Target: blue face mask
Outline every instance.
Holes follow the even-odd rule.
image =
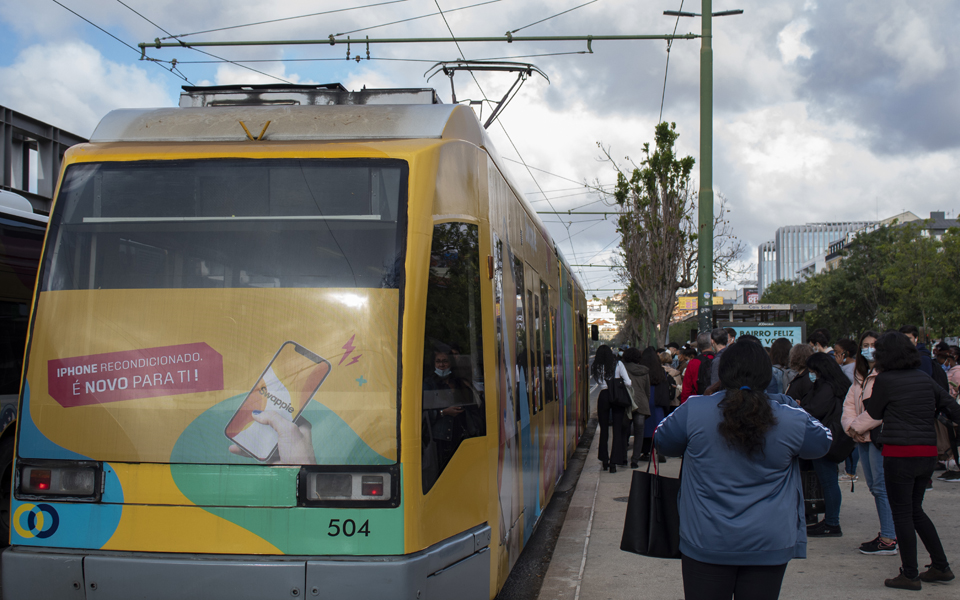
[[[811,382],[816,382],[817,380],[817,376],[815,373],[811,372],[809,372],[808,375]]]
[[[950,368],[947,364],[942,364],[941,366],[944,371],[947,372],[951,369]]]
[[[869,362],[874,362],[875,358],[875,348],[869,347],[861,349],[861,355]]]

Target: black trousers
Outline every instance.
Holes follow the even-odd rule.
[[[682,574],[684,589],[684,595],[687,600],[754,600],[776,600],[779,596],[782,582],[787,564],[775,565],[721,565],[701,562],[684,555],[682,559]]]
[[[936,457],[884,457],[883,465],[887,494],[893,518],[903,574],[911,579],[918,577],[917,542],[918,534],[930,556],[933,566],[941,570],[947,569],[949,564],[935,526],[921,508],[927,482],[931,479],[936,462]]]
[[[611,407],[609,401],[610,390],[600,390],[597,407],[600,432],[598,459],[604,463],[612,463],[618,465],[627,465],[627,458],[626,441],[623,424],[625,412],[625,407]],[[609,441],[609,432],[612,425],[613,431],[613,439],[612,458],[608,447]],[[611,421],[611,408],[612,408],[612,424]]]

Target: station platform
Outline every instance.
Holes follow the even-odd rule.
[[[648,558],[619,550],[632,473],[629,468],[619,468],[615,475],[602,470],[597,455],[599,435],[595,437],[566,515],[549,567],[539,594],[539,600],[622,600],[642,598],[675,600],[684,598],[680,561]],[[879,527],[874,501],[860,473],[851,493],[849,483],[840,483],[843,496],[840,521],[844,536],[836,538],[813,538],[808,541],[807,559],[794,559],[788,564],[780,599],[840,599],[869,598],[873,600],[902,599],[909,596],[936,599],[960,599],[960,577],[949,583],[924,583],[921,593],[885,588],[884,579],[897,576],[900,565],[899,556],[872,556],[859,553],[858,545],[876,537]],[[924,499],[924,510],[935,523],[954,572],[960,572],[960,483],[935,481]],[[680,459],[672,458],[661,465],[661,473],[674,478],[679,474]],[[918,561],[921,569],[930,561],[918,539]]]

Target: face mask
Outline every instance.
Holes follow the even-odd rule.
[[[948,372],[950,368],[945,364],[942,364],[941,366],[944,371],[947,372]]]
[[[673,368],[677,368],[679,365],[679,356],[677,355],[678,356],[674,356],[672,360],[672,364]]]
[[[435,369],[435,373],[440,377],[444,378],[450,375],[452,370],[448,369]]]
[[[808,375],[811,382],[816,382],[817,380],[817,376],[815,373],[811,372],[809,372]]]
[[[861,355],[869,362],[874,362],[875,348],[868,347],[861,350]]]

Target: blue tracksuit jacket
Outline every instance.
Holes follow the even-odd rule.
[[[777,423],[767,432],[764,452],[751,457],[729,446],[717,429],[723,414],[718,404],[726,396],[724,391],[708,396],[693,396],[663,421],[656,431],[654,440],[659,451],[668,456],[683,456],[682,480],[679,500],[681,553],[704,563],[735,565],[780,565],[793,558],[806,558],[806,535],[803,497],[798,458],[810,459],[822,457],[829,450],[832,438],[830,432],[783,394],[768,395]]]

